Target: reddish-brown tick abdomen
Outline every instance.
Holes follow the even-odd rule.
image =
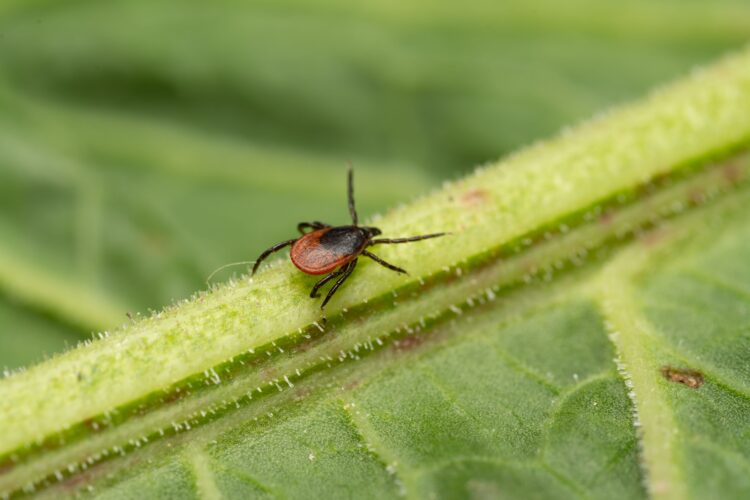
[[[300,237],[292,246],[290,253],[291,260],[297,268],[308,274],[315,275],[326,274],[358,257],[364,248],[368,240],[367,235],[359,228],[355,226],[343,226],[332,228],[326,228],[313,231]]]

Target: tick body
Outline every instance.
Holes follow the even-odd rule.
[[[373,239],[382,233],[377,227],[359,226],[353,195],[353,174],[350,167],[348,174],[348,195],[349,209],[352,220],[352,225],[334,227],[321,222],[305,222],[298,224],[298,230],[303,236],[281,242],[264,251],[255,262],[252,273],[254,274],[263,260],[273,253],[291,245],[290,257],[294,265],[301,271],[310,275],[326,275],[313,286],[310,296],[317,297],[319,288],[336,278],[335,282],[328,292],[320,306],[322,310],[334,294],[353,271],[360,256],[365,256],[396,272],[406,273],[405,270],[386,262],[367,250],[371,246],[381,244],[394,244],[412,242],[441,236],[447,233],[439,233],[391,239]]]
[[[315,230],[302,236],[293,243],[290,253],[291,260],[297,268],[306,273],[312,275],[326,274],[341,266],[349,263],[362,253],[371,239],[376,233],[373,228],[363,228],[355,226],[341,226],[339,227],[331,227]]]

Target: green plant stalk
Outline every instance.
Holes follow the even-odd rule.
[[[32,488],[43,477],[71,474],[114,450],[145,444],[163,433],[183,431],[215,415],[256,400],[246,398],[249,391],[279,390],[336,364],[338,358],[356,358],[380,339],[429,329],[431,324],[528,281],[552,279],[556,268],[582,264],[663,218],[680,213],[743,183],[750,169],[745,155],[750,135],[750,51],[745,51],[654,95],[642,103],[612,112],[556,139],[527,150],[389,214],[376,223],[389,235],[405,235],[438,230],[452,231],[452,236],[419,244],[378,249],[380,255],[409,269],[409,277],[396,276],[366,262],[328,308],[325,327],[316,302],[306,297],[312,281],[285,261],[249,279],[245,278],[196,297],[110,335],[4,380],[0,385],[0,407],[5,431],[0,437],[0,492]]]

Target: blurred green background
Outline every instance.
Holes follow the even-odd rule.
[[[265,246],[295,234],[296,222],[312,219],[346,223],[344,172],[349,159],[355,164],[360,213],[367,217],[415,197],[492,160],[681,75],[727,51],[744,45],[750,36],[750,4],[744,1],[706,0],[428,2],[316,0],[230,1],[95,0],[5,1],[0,6],[0,366],[12,368],[34,362],[90,336],[91,332],[115,328],[133,314],[160,308],[205,287],[206,275],[223,263],[254,258]]]

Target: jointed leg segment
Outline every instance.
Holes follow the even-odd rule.
[[[254,274],[262,261],[270,255],[275,252],[281,249],[294,243],[298,239],[291,239],[279,243],[271,247],[265,251],[259,256],[254,265],[252,270],[252,274]]]
[[[315,298],[319,296],[318,291],[321,287],[334,278],[340,275],[347,271],[348,263],[337,270],[327,275],[317,282],[312,289],[310,295],[311,298]]]
[[[376,239],[369,242],[368,246],[379,244],[393,244],[404,243],[423,240],[442,236],[447,233],[438,233],[423,235],[402,238],[388,239]]]
[[[343,272],[339,278],[331,288],[322,303],[320,307],[322,310],[328,302],[332,297],[337,290],[343,283],[351,274],[356,266],[357,262],[357,259],[354,259],[342,268]]]
[[[350,163],[348,173],[348,203],[351,219],[352,217],[352,222],[355,227],[358,223],[358,216],[356,211],[354,198],[353,191],[353,170]]]
[[[362,254],[377,262],[383,266],[391,270],[405,274],[409,274],[406,270],[391,264],[387,262],[375,255],[365,250],[362,253]]]

